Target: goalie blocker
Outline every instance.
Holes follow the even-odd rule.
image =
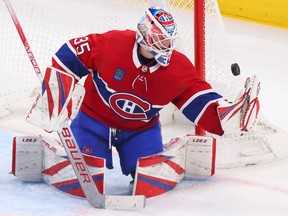
[[[188,135],[182,138],[175,138],[165,145],[164,151],[158,154],[139,159],[138,163],[133,191],[133,195],[144,195],[148,197],[156,196],[167,192],[173,189],[184,178],[192,180],[207,178],[213,175],[215,171],[216,142],[214,138]],[[78,197],[84,198],[85,196],[61,143],[57,140],[39,137],[15,137],[13,141],[12,162],[12,174],[16,176],[19,180],[34,182],[42,181],[67,194]],[[101,194],[105,194],[105,184],[104,179],[105,163],[105,159],[83,154],[84,158],[90,171],[96,186]]]
[[[68,118],[72,120],[76,117],[83,101],[85,93],[85,88],[79,84],[75,84],[75,80],[72,75],[54,68],[52,67],[47,67],[42,85],[42,91],[38,95],[32,107],[27,114],[26,121],[31,124],[39,127],[43,129],[48,132],[57,131],[61,131],[64,121]]]

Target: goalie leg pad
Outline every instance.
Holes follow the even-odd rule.
[[[42,182],[42,172],[43,152],[42,141],[41,137],[29,137],[13,137],[12,154],[12,174],[21,180],[31,182]]]
[[[147,198],[159,195],[167,192],[175,188],[176,185],[183,179],[185,171],[185,159],[186,147],[187,139],[178,137],[171,140],[168,144],[164,145],[164,151],[157,154],[151,156],[138,159],[138,162],[136,172],[135,181],[133,189],[133,195],[145,195]]]
[[[84,198],[85,196],[83,191],[71,164],[67,157],[67,155],[63,148],[61,143],[57,140],[43,138],[44,149],[42,177],[44,182],[52,186],[61,191],[70,195],[79,197]],[[88,168],[100,194],[103,194],[105,189],[104,188],[104,179],[105,163],[105,159],[83,154],[83,157],[88,166]],[[84,168],[79,165],[79,169]]]
[[[12,160],[12,174],[21,180],[32,182],[40,182],[42,181],[67,194],[78,197],[85,198],[84,193],[72,167],[65,151],[61,143],[57,140],[39,137],[15,137],[13,141]],[[87,155],[83,155],[96,186],[98,189],[99,193],[104,194],[105,189],[104,186],[105,159]]]
[[[193,180],[200,179],[205,179],[214,175],[215,171],[216,149],[216,139],[212,137],[201,136],[187,135],[188,140],[186,150],[185,173],[185,179]]]

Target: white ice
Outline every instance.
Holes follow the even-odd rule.
[[[17,135],[37,134],[34,128],[24,123],[21,112],[0,121],[0,147],[1,151],[0,164],[0,216],[7,216],[29,215],[38,216],[54,216],[104,215],[108,216],[117,215],[142,215],[157,216],[161,215],[170,216],[180,215],[215,216],[273,216],[288,215],[288,160],[286,159],[265,164],[227,170],[218,170],[212,178],[204,181],[183,181],[172,191],[160,196],[148,199],[146,209],[134,211],[121,211],[94,209],[84,200],[73,198],[59,192],[44,183],[25,183],[18,180],[11,174],[11,148],[12,138]],[[286,100],[288,91],[288,68],[286,64],[288,59],[288,30],[226,18],[224,19],[232,45],[232,52],[236,55],[243,74],[248,75],[257,74],[260,78],[262,85],[260,97],[262,114],[273,124],[287,131],[288,113],[288,104]],[[115,169],[106,172],[106,193],[111,194],[127,194],[127,188],[130,178],[123,176],[120,172],[115,153]],[[175,125],[164,128],[164,136],[173,129],[175,135],[190,132],[188,128]],[[288,140],[283,140],[288,145]]]

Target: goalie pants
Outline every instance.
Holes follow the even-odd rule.
[[[71,128],[78,143],[79,147],[83,153],[106,159],[106,167],[109,169],[113,169],[112,151],[112,145],[115,147],[119,155],[122,173],[126,175],[136,170],[137,162],[138,158],[152,155],[160,152],[163,150],[163,146],[161,133],[160,122],[158,121],[151,127],[149,129],[142,131],[137,131],[115,130],[87,115],[84,112],[80,111],[72,123]]]

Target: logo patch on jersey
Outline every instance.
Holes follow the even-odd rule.
[[[126,71],[120,68],[116,68],[115,72],[114,73],[114,79],[121,81],[123,79],[125,72]]]
[[[92,148],[88,146],[84,146],[82,150],[83,153],[90,155],[92,154],[93,150]]]
[[[120,116],[125,119],[136,120],[145,120],[149,119],[149,115],[148,117],[147,114],[151,109],[151,104],[148,102],[134,95],[128,93],[124,93],[118,92],[119,93],[115,93],[109,98],[109,102],[111,107],[114,111],[116,113]]]

